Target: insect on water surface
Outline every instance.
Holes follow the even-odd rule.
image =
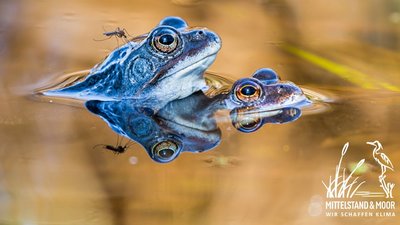
[[[114,154],[120,154],[125,152],[133,143],[129,140],[127,141],[125,145],[122,145],[122,141],[123,139],[119,137],[119,134],[117,137],[117,141],[116,145],[98,144],[93,147],[93,149],[98,148],[96,147],[101,147],[106,150],[108,150],[114,152]]]

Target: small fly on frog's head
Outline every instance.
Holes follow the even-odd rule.
[[[115,36],[119,38],[125,38],[126,40],[127,36],[126,35],[128,34],[130,36],[124,27],[122,30],[120,27],[116,27],[118,28],[114,31],[109,32],[105,32],[102,34],[110,38],[113,36]]]
[[[107,37],[103,39],[93,39],[96,41],[102,41],[107,40],[113,37],[114,37],[118,38],[116,39],[119,46],[118,39],[119,38],[123,39],[125,43],[129,43],[128,36],[132,37],[131,36],[127,31],[125,28],[122,28],[118,27],[113,31],[107,31],[103,32],[103,35]]]

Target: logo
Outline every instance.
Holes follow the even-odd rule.
[[[314,207],[314,210],[309,208],[310,214],[314,216],[321,215],[323,212],[322,208],[325,207],[325,216],[330,217],[395,217],[396,203],[393,199],[395,184],[388,178],[388,174],[395,171],[395,169],[388,155],[384,152],[382,144],[378,141],[366,142],[371,147],[370,155],[366,158],[372,163],[367,163],[365,158],[360,159],[357,164],[354,163],[353,167],[348,169],[344,166],[346,163],[346,154],[349,150],[349,142],[343,146],[340,157],[333,174],[329,178],[322,181],[323,186],[326,191],[325,201],[320,197],[317,205],[319,210],[315,210],[316,202],[314,201],[310,206]],[[377,169],[372,173],[364,168],[373,167]],[[365,171],[364,173],[359,171]]]

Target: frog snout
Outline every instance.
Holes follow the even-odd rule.
[[[211,42],[214,42],[219,44],[221,43],[221,39],[220,38],[217,34],[212,31],[207,29],[208,28],[202,28],[204,29],[197,30],[194,36],[196,40],[207,40]]]
[[[221,44],[221,40],[219,36],[215,33],[211,31],[208,31],[209,40],[214,41],[212,42],[216,42],[215,43],[220,45]]]

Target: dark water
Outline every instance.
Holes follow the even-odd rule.
[[[396,170],[387,173],[387,180],[396,184],[393,190],[394,201],[398,204],[400,194],[399,164],[400,108],[400,2],[395,0],[375,1],[227,1],[176,0],[172,1],[116,1],[110,2],[86,1],[0,1],[0,224],[258,224],[398,224],[400,213],[396,204],[395,216],[349,217],[325,217],[326,190],[323,185],[335,171],[344,143],[351,142],[342,166],[350,169],[363,157],[365,162],[359,179],[367,182],[359,190],[381,192],[378,179],[381,170],[372,157],[372,146],[366,145],[366,141],[380,140]],[[38,83],[62,74],[88,69],[100,61],[119,44],[115,39],[101,41],[103,29],[112,30],[119,26],[125,28],[134,36],[151,30],[164,16],[175,15],[185,18],[191,25],[208,27],[219,34],[223,42],[223,47],[210,70],[233,79],[248,76],[261,67],[273,67],[284,80],[290,80],[304,87],[330,97],[329,110],[304,116],[295,122],[282,125],[266,125],[257,132],[249,134],[238,133],[228,124],[221,124],[223,131],[221,144],[214,150],[200,154],[183,154],[174,162],[167,164],[155,164],[137,144],[126,153],[116,156],[109,152],[92,148],[99,143],[113,144],[117,137],[103,121],[76,104],[58,104],[29,97],[29,93]]]

